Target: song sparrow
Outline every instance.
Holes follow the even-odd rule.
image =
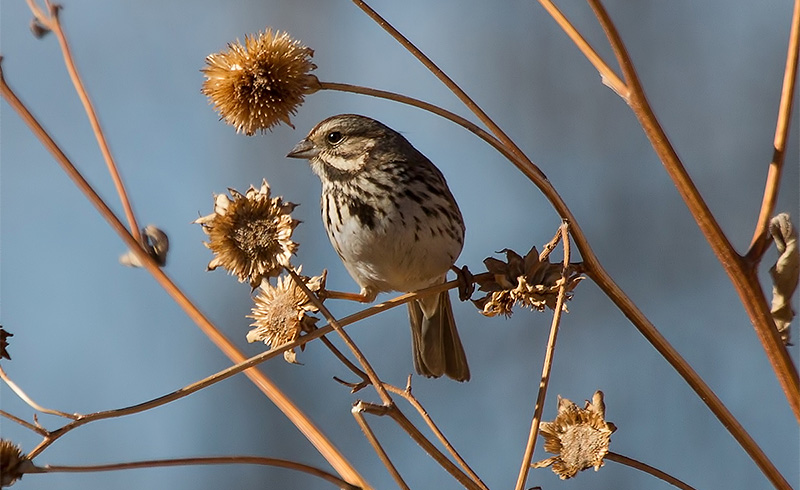
[[[444,282],[448,270],[461,252],[465,229],[460,211],[440,171],[401,135],[378,121],[359,115],[346,114],[331,117],[319,123],[287,156],[307,159],[322,183],[321,214],[329,238],[348,271],[361,288],[361,295],[351,295],[364,302],[372,302],[379,292],[392,291],[411,292]],[[440,293],[408,303],[412,334],[412,346],[415,369],[420,374],[430,377],[448,376],[459,381],[467,381],[470,376],[467,360],[457,332],[448,292]]]

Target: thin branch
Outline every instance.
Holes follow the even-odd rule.
[[[560,238],[564,248],[564,254],[561,281],[551,323],[551,327],[545,354],[540,382],[528,439],[524,452],[522,462],[515,489],[520,490],[524,489],[533,456],[550,378],[556,343],[564,303],[566,295],[566,286],[569,273],[570,255],[569,223],[565,221],[560,228]]]
[[[608,452],[604,459],[616,462],[647,473],[668,483],[682,490],[695,490],[694,488],[672,476],[656,468],[628,457],[612,452]]]
[[[235,365],[247,360],[243,353],[228,339],[216,327],[166,274],[151,256],[145,252],[125,226],[81,174],[51,137],[6,83],[1,66],[0,67],[0,94],[19,115],[63,169],[135,255],[140,259],[142,265],[207,336]],[[312,422],[265,374],[256,369],[248,369],[245,374],[291,421],[309,440],[342,477],[364,488],[370,487],[363,478],[339,451]],[[30,453],[33,457],[49,445],[52,441],[45,440]]]
[[[355,4],[404,47],[438,78],[442,83],[456,95],[468,109],[474,113],[478,119],[486,125],[505,146],[518,156],[523,157],[524,153],[480,107],[448,76],[429,58],[411,42],[366,3],[362,0],[352,0]]]
[[[77,93],[83,105],[102,154],[121,202],[132,234],[138,244],[143,244],[141,233],[134,214],[125,186],[111,152],[93,105],[82,81],[74,61],[71,50],[59,18],[60,6],[54,5],[47,1],[49,15],[45,15],[43,11],[36,5],[35,0],[26,0],[37,21],[56,35],[59,43],[67,70]]]
[[[382,382],[364,355],[356,345],[323,303],[314,293],[309,290],[305,283],[291,267],[285,267],[286,271],[290,274],[296,285],[304,292],[311,302],[323,315],[329,323],[340,336],[356,358],[359,363],[368,376],[372,384],[378,393],[384,405],[389,405],[393,404],[391,397],[384,387]]]
[[[466,488],[472,490],[481,490],[481,488],[477,483],[473,481],[427,439],[405,416],[396,405],[389,406],[372,404],[364,401],[358,401],[353,407],[352,411],[366,412],[374,415],[383,416],[387,415],[391,418],[441,466],[462,485]]]
[[[450,454],[462,468],[482,490],[489,490],[480,478],[455,449],[443,433],[438,427],[419,401],[411,392],[411,376],[409,375],[408,385],[404,390],[392,385],[386,385],[387,390],[400,396],[408,402],[418,413],[423,419],[426,424]]]
[[[362,411],[353,407],[351,412],[371,445],[376,452],[379,458],[387,469],[395,481],[402,490],[410,490],[397,469],[380,443],[366,420]]]
[[[620,79],[614,71],[600,56],[573,25],[569,21],[551,0],[539,0],[539,2],[568,36],[590,62],[598,71],[604,84],[610,88],[622,98],[627,101],[630,95],[630,90],[626,84]]]
[[[756,265],[768,247],[768,229],[769,221],[774,213],[784,164],[797,76],[798,62],[798,54],[800,50],[800,0],[795,0],[791,22],[784,75],[773,144],[773,155],[768,172],[761,207],[749,250],[746,256],[749,262]]]
[[[56,410],[47,408],[40,405],[31,398],[15,383],[8,377],[4,370],[0,366],[0,377],[14,392],[21,399],[32,408],[37,411],[48,414],[62,417],[74,420],[80,416],[76,414],[70,414]]]
[[[0,415],[9,419],[23,426],[24,427],[45,437],[49,436],[49,432],[45,429],[43,427],[32,424],[14,415],[4,411],[0,409]]]
[[[629,104],[653,147],[709,244],[732,282],[753,325],[796,418],[800,423],[800,377],[782,341],[775,325],[755,270],[735,251],[712,214],[685,168],[656,117],[646,97],[631,59],[610,17],[599,0],[587,0],[592,8],[607,37],[621,67],[626,82],[632,91]]]
[[[251,456],[223,456],[219,457],[201,457],[152,460],[110,464],[73,466],[55,465],[47,465],[43,467],[38,467],[30,473],[76,473],[127,470],[133,469],[197,465],[245,464],[269,466],[285,468],[305,473],[322,479],[344,489],[358,490],[360,488],[350,484],[334,475],[315,467],[292,461],[274,458]]]

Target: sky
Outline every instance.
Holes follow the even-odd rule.
[[[64,0],[61,17],[78,65],[142,225],[153,224],[169,233],[171,249],[165,271],[247,356],[267,347],[245,342],[252,302],[249,287],[222,271],[205,271],[212,256],[194,219],[212,212],[213,195],[268,181],[274,194],[301,205],[292,214],[302,222],[293,235],[300,247],[293,262],[310,275],[327,269],[330,289],[358,290],[329,244],[319,217],[319,182],[305,162],[284,156],[320,120],[338,113],[364,113],[399,131],[442,170],[465,218],[466,242],[457,264],[481,272],[483,259],[507,247],[523,253],[550,240],[560,224],[558,216],[536,187],[492,148],[461,128],[421,110],[369,97],[326,91],[309,96],[288,125],[249,138],[223,123],[200,92],[205,56],[268,27],[287,32],[314,50],[315,74],[323,81],[357,84],[411,95],[471,118],[469,111],[417,61],[350,2],[314,0],[124,2]],[[374,0],[373,6],[452,77],[542,169],[571,209],[606,270],[723,401],[795,488],[800,486],[798,426],[735,291],[672,184],[628,106],[612,91],[536,1],[481,2],[460,0],[390,2]],[[231,365],[146,272],[118,265],[124,245],[5,102],[0,103],[0,323],[14,335],[2,369],[39,404],[62,411],[84,413],[128,406],[163,395]],[[614,2],[605,3],[628,48],[659,121],[731,243],[742,253],[752,237],[770,159],[791,14],[789,2]],[[578,286],[560,330],[543,419],[555,417],[558,394],[581,405],[598,389],[605,393],[606,415],[617,427],[610,450],[660,468],[699,489],[768,489],[769,482],[702,402],[593,283],[587,279]],[[473,374],[470,383],[413,378],[413,393],[489,488],[511,488],[516,480],[535,402],[551,314],[519,310],[510,318],[485,318],[470,304],[454,300],[455,315]],[[331,469],[294,426],[242,374],[172,403],[141,414],[88,424],[63,437],[35,459],[37,464],[81,465],[191,456],[253,455],[283,458]],[[5,78],[113,210],[123,212],[88,123],[69,80],[54,35],[37,40],[29,32],[30,13],[24,1],[0,0],[0,42]],[[376,489],[395,486],[349,412],[356,400],[378,401],[373,390],[353,394],[332,379],[353,377],[319,342],[311,343],[292,366],[277,358],[259,367],[319,426]],[[258,488],[331,488],[330,484],[284,469],[239,465],[25,476],[16,489]],[[385,381],[404,387],[412,368],[406,310],[399,307],[347,329]],[[369,419],[410,488],[458,488],[457,484],[390,420]],[[609,461],[599,472],[587,471],[564,483],[548,469],[532,470],[527,487],[584,489],[671,488],[666,483]],[[795,114],[777,209],[798,216],[798,134]],[[605,59],[613,58],[587,4],[562,2],[561,8]],[[39,437],[7,419],[0,419],[1,435],[31,450]],[[4,385],[0,387],[0,408],[31,422],[35,414]],[[777,255],[771,248],[759,269],[764,290],[771,290],[767,270]],[[359,310],[361,305],[330,301],[331,312],[340,317]],[[64,421],[41,414],[38,422],[53,430]],[[412,408],[400,401],[404,413],[420,424]],[[538,444],[533,460],[549,457]],[[798,346],[789,349],[797,364]]]

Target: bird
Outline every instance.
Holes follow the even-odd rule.
[[[320,121],[286,156],[308,160],[311,168],[322,182],[321,217],[329,239],[350,275],[361,288],[360,294],[339,293],[344,297],[368,303],[374,301],[378,293],[391,291],[412,292],[445,282],[448,270],[453,266],[463,247],[465,228],[463,217],[441,171],[400,133],[369,117],[353,114],[339,114]],[[469,381],[470,375],[466,355],[457,331],[448,290],[416,299],[408,303],[412,337],[412,352],[415,371],[420,375],[437,378],[445,375],[457,381]]]

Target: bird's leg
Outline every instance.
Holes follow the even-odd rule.
[[[360,293],[354,293],[328,290],[324,289],[318,293],[321,299],[337,299],[353,301],[364,303],[370,303],[374,301],[377,295],[377,292],[373,292],[363,288]]]

